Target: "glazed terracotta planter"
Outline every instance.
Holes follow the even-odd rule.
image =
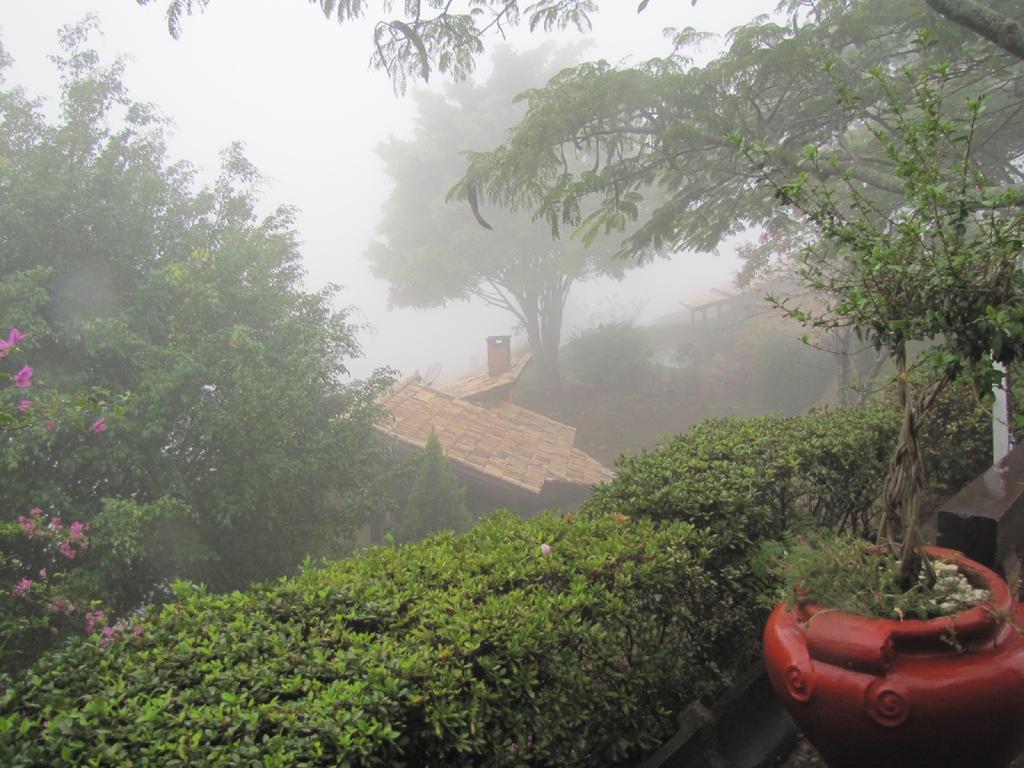
[[[1024,627],[1024,607],[1014,602],[1006,582],[991,570],[951,550],[929,547],[928,552],[935,558],[956,563],[974,585],[990,590],[990,602],[950,617],[902,621],[868,618],[808,604],[789,610],[780,604],[772,613],[764,631],[764,653],[771,682],[798,726],[831,768],[1005,768],[1024,748],[1024,637],[1015,625]]]

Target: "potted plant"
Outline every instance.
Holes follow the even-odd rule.
[[[817,150],[806,151],[806,170],[793,181],[779,182],[764,174],[781,201],[821,234],[799,257],[799,277],[823,300],[814,310],[776,302],[791,316],[814,328],[849,327],[892,360],[904,422],[881,493],[878,539],[874,544],[839,538],[791,548],[782,569],[790,579],[790,598],[774,610],[764,632],[764,653],[774,687],[801,728],[832,768],[1000,767],[1008,765],[1024,746],[1024,640],[1016,626],[1024,626],[1024,615],[1000,576],[954,552],[924,546],[920,517],[925,484],[919,429],[939,393],[954,379],[967,375],[984,391],[1001,377],[992,362],[1009,364],[1024,353],[1023,201],[1014,187],[992,187],[973,158],[977,121],[985,99],[969,100],[960,119],[946,117],[943,101],[944,69],[905,71],[896,79],[880,72],[872,75],[889,110],[883,121],[866,117],[860,124],[896,170],[885,181],[890,197],[868,196],[859,170]],[[767,169],[772,153],[764,147],[744,145],[746,154]],[[912,362],[908,350],[912,344],[925,347]],[[863,103],[841,93],[850,109]]]

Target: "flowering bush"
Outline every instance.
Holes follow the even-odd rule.
[[[76,626],[88,634],[101,633],[107,639],[126,633],[127,627],[108,627],[102,610],[89,610],[76,595],[72,568],[76,559],[89,548],[88,524],[76,520],[66,524],[58,512],[48,513],[37,506],[16,517],[16,522],[0,522],[0,613],[0,664],[5,667],[22,666],[25,658],[31,660],[45,644],[45,638],[59,634],[62,626]],[[9,390],[0,401],[0,431],[28,429],[41,424],[47,431],[57,429],[59,419],[77,422],[83,429],[91,419],[90,433],[103,433],[106,429],[105,417],[95,418],[95,410],[103,404],[97,395],[68,397],[49,392],[31,400],[21,391],[12,398]],[[25,362],[14,375],[0,370],[0,381],[9,381],[15,390],[28,390],[33,387],[33,368]],[[15,327],[0,342],[0,360],[9,358],[26,336]]]

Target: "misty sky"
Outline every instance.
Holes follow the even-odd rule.
[[[182,39],[171,39],[164,20],[165,2],[142,8],[133,0],[4,0],[0,14],[0,36],[15,61],[8,84],[22,84],[30,94],[45,96],[52,111],[58,87],[56,69],[46,56],[56,51],[57,29],[92,12],[100,19],[104,37],[93,41],[108,63],[118,53],[129,58],[126,81],[134,99],[153,103],[174,122],[168,145],[172,160],[189,159],[208,181],[216,175],[219,151],[236,139],[245,143],[247,155],[269,180],[264,196],[267,211],[282,203],[295,205],[310,289],[332,282],[344,286],[336,304],[357,308],[357,316],[373,327],[360,335],[366,357],[351,366],[355,374],[364,375],[377,366],[388,365],[409,373],[441,360],[447,380],[482,362],[485,335],[512,333],[515,320],[505,312],[478,304],[454,303],[441,310],[387,310],[387,286],[371,277],[363,255],[390,187],[374,148],[388,136],[412,137],[412,99],[396,97],[385,74],[368,70],[374,17],[344,26],[327,20],[305,0],[213,0],[204,14],[185,19]],[[567,333],[600,321],[629,318],[645,321],[678,309],[683,299],[729,281],[736,265],[729,246],[717,256],[683,254],[631,272],[625,282],[600,280],[576,286],[567,309]],[[604,0],[592,33],[588,57],[625,63],[668,52],[662,28],[691,26],[719,34],[775,7],[774,0],[701,0],[693,8],[688,0],[652,0],[644,13],[636,15],[637,0]],[[518,47],[532,47],[548,37],[519,31],[510,40]],[[725,43],[720,37],[700,50],[697,61],[708,59]],[[582,37],[574,31],[560,36],[570,41]]]

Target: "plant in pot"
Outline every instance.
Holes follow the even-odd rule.
[[[862,170],[815,149],[805,152],[805,171],[792,181],[780,182],[766,169],[763,175],[782,203],[821,235],[799,255],[799,276],[818,298],[813,309],[775,301],[791,316],[814,328],[852,327],[862,339],[890,356],[904,422],[880,495],[879,531],[876,543],[833,536],[786,548],[781,568],[790,597],[773,611],[765,630],[764,651],[773,685],[800,727],[832,768],[1000,767],[1008,765],[1024,746],[1024,641],[1019,630],[1024,615],[999,575],[955,552],[924,546],[920,517],[925,483],[919,429],[939,393],[957,377],[969,377],[983,393],[1000,377],[992,362],[1008,364],[1024,354],[1023,200],[1014,186],[993,187],[975,160],[978,121],[986,100],[972,99],[958,117],[949,117],[944,98],[946,68],[871,74],[877,97],[869,102],[839,92],[849,109],[863,109],[859,136],[843,137],[875,148],[876,158],[892,164],[893,176],[866,169],[887,192],[869,194]],[[775,164],[771,149],[745,143],[742,150],[764,170]],[[884,118],[861,105],[887,106]],[[924,348],[912,361],[907,353],[911,345]]]

